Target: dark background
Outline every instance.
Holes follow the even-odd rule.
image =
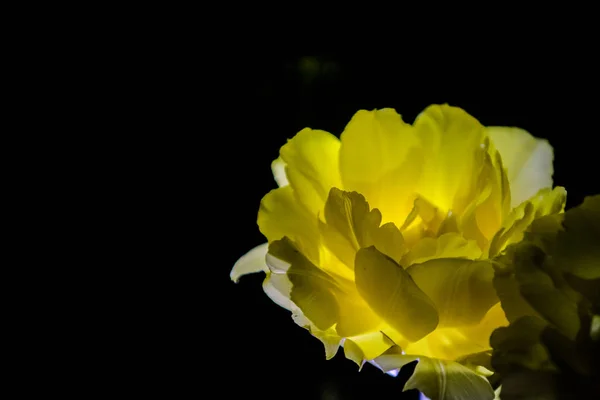
[[[571,65],[570,70],[550,64],[536,65],[510,60],[488,63],[478,60],[447,61],[448,67],[433,64],[416,71],[407,59],[373,61],[370,57],[302,57],[244,58],[223,64],[219,79],[205,78],[206,83],[222,87],[217,120],[209,127],[199,121],[203,137],[211,137],[218,148],[207,146],[202,149],[202,158],[219,160],[210,164],[212,169],[201,173],[199,186],[214,203],[204,211],[210,213],[214,241],[206,251],[218,253],[205,269],[210,269],[212,280],[203,282],[201,291],[213,293],[209,307],[218,315],[216,323],[200,316],[202,335],[215,336],[203,344],[210,343],[210,359],[201,361],[213,370],[220,392],[215,398],[305,399],[337,400],[381,397],[416,398],[416,393],[399,394],[404,381],[387,376],[368,364],[360,373],[354,363],[344,358],[342,348],[333,360],[325,361],[322,343],[292,321],[290,313],[274,304],[262,291],[263,273],[243,277],[237,285],[229,281],[229,272],[235,261],[247,251],[265,241],[255,222],[261,197],[276,186],[269,165],[278,155],[279,148],[304,127],[323,129],[339,136],[356,110],[393,107],[411,124],[419,112],[432,103],[446,103],[463,108],[485,125],[517,126],[526,129],[535,136],[548,139],[555,149],[554,185],[566,186],[568,193],[567,208],[580,204],[584,196],[599,193],[596,145],[598,130],[596,78],[580,64]],[[207,189],[205,182],[209,178],[212,185]]]

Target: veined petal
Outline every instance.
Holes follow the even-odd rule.
[[[324,131],[306,128],[298,133],[283,146],[280,151],[280,157],[286,165],[285,169],[287,178],[294,191],[297,200],[307,208],[311,214],[316,216],[321,213],[331,187],[342,187],[339,169],[339,157],[340,141],[333,135]]]
[[[419,289],[407,272],[395,262],[372,246],[358,251],[355,262],[355,276],[356,286],[360,294],[374,312],[393,328],[410,341],[417,341],[435,329],[438,323],[438,316],[435,306],[425,293]]]
[[[423,159],[419,141],[412,127],[404,122],[394,109],[388,109],[369,111],[361,110],[356,113],[345,128],[341,136],[340,163],[340,172],[345,189],[358,192],[364,195],[372,207],[380,210],[384,217],[384,222],[394,222],[397,226],[401,225],[411,209],[416,185],[419,179]]]
[[[472,325],[479,323],[491,307],[499,301],[495,293],[492,282],[494,275],[494,270],[490,262],[482,261],[476,261],[453,258],[444,258],[440,259],[432,259],[423,263],[410,266],[406,271],[412,278],[414,282],[434,303],[439,315],[439,328],[448,327],[458,327]]]
[[[230,279],[237,283],[240,277],[244,275],[261,271],[267,272],[268,270],[265,259],[268,247],[268,242],[255,247],[239,259],[234,265],[230,273]]]
[[[503,163],[507,170],[512,199],[511,206],[513,208],[535,195],[539,190],[552,187],[553,182],[552,178],[553,172],[553,150],[548,141],[536,138],[523,129],[506,127],[488,127],[487,130],[496,148],[500,152]]]
[[[335,188],[331,188],[325,208],[325,216],[326,224],[321,224],[321,229],[325,242],[334,254],[349,267],[353,268],[355,254],[358,249],[365,246],[370,239],[373,231],[377,230],[381,222],[381,214],[378,209],[370,210],[369,205],[363,196],[355,192],[345,192]]]
[[[417,389],[423,393],[431,400],[490,400],[494,399],[494,392],[491,386],[487,380],[472,370],[456,362],[424,357],[420,357],[413,374],[405,384],[404,390]]]

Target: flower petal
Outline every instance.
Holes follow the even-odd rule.
[[[333,135],[324,131],[306,128],[299,132],[280,149],[280,157],[286,165],[285,169],[287,178],[294,191],[296,198],[315,216],[320,214],[324,205],[331,187],[342,187],[339,169],[339,157],[340,141]]]
[[[344,342],[344,351],[347,358],[355,362],[361,368],[365,361],[372,360],[382,354],[395,344],[382,333],[378,331],[367,334],[346,338]]]
[[[536,194],[539,190],[552,187],[553,182],[552,178],[553,172],[553,150],[548,141],[536,138],[523,129],[506,127],[488,127],[487,130],[496,148],[500,152],[504,166],[506,167],[512,196],[511,207],[515,207]]]
[[[272,242],[269,247],[269,255],[289,265],[286,272],[288,278],[292,284],[290,296],[291,301],[299,307],[307,318],[321,330],[326,330],[334,325],[338,319],[338,305],[333,292],[335,285],[334,279],[311,263],[303,254],[299,252],[289,239],[286,237],[281,240]],[[273,263],[272,258],[267,258],[270,267]],[[271,272],[279,273],[276,268]]]
[[[456,195],[463,184],[465,179],[474,176],[478,166],[473,155],[482,151],[482,145],[486,136],[484,127],[474,118],[459,108],[446,105],[433,105],[426,108],[416,119],[413,125],[423,144],[425,151],[425,167],[422,178],[419,184],[419,193],[426,199],[446,212],[453,208]]]
[[[291,186],[286,186],[271,191],[261,199],[260,208],[258,214],[258,225],[261,232],[270,242],[281,239],[285,236],[289,237],[310,260],[316,263],[319,263],[319,234],[316,215],[312,215],[306,208],[295,199],[294,191]]]
[[[364,195],[372,207],[380,210],[385,218],[383,222],[393,222],[400,227],[412,208],[414,188],[419,179],[422,162],[422,154],[417,136],[411,126],[403,122],[401,117],[395,110],[387,108],[373,111],[360,110],[353,117],[341,134],[340,167],[341,176],[345,189],[358,192]]]
[[[321,232],[327,246],[339,259],[351,269],[353,269],[356,252],[361,248],[374,245],[382,252],[398,262],[407,251],[402,234],[393,223],[387,223],[380,227],[381,219],[381,212],[377,209],[370,209],[369,204],[362,195],[356,192],[350,192],[342,191],[336,188],[332,188],[325,206],[325,216],[326,224],[320,224]]]
[[[495,256],[501,252],[508,244],[520,242],[523,238],[524,233],[534,220],[543,216],[561,213],[564,209],[566,201],[566,190],[560,186],[553,189],[542,189],[534,196],[521,204],[510,212],[503,224],[501,229],[497,232],[490,243],[489,254],[490,258]]]
[[[274,178],[279,187],[283,187],[289,184],[286,173],[285,168],[286,166],[284,161],[280,157],[272,162],[271,167]]]
[[[457,327],[477,324],[481,321],[491,307],[499,301],[495,293],[492,282],[494,275],[494,270],[490,262],[482,261],[476,261],[453,258],[444,258],[440,259],[432,259],[423,263],[410,266],[406,271],[412,278],[414,282],[434,303],[439,315],[439,328],[448,327]]]
[[[363,299],[367,302],[371,309],[393,328],[410,341],[417,341],[435,329],[438,323],[438,315],[434,304],[428,297],[414,282],[406,271],[390,258],[372,246],[358,251],[356,257],[355,264],[356,286]]]
[[[472,370],[456,362],[424,357],[420,357],[419,361],[413,373],[404,386],[404,391],[412,389],[417,389],[423,393],[431,400],[490,400],[494,399],[494,392],[489,382],[484,378]]]
[[[261,271],[267,272],[268,268],[265,261],[265,257],[267,253],[268,243],[266,243],[255,247],[239,259],[234,265],[230,273],[231,280],[237,283],[240,277],[244,275]]]

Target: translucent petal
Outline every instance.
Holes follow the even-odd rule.
[[[358,251],[355,262],[356,286],[360,294],[374,312],[393,328],[409,340],[414,341],[418,340],[435,329],[438,323],[438,316],[434,303],[418,287],[407,272],[395,262],[372,246]]]
[[[281,239],[285,236],[291,239],[306,256],[312,261],[318,263],[320,258],[318,220],[316,216],[311,214],[303,205],[296,201],[293,190],[291,186],[286,186],[271,191],[261,199],[260,208],[258,214],[258,225],[261,232],[270,242]]]
[[[453,208],[456,195],[463,184],[465,179],[469,179],[477,173],[478,166],[473,155],[482,151],[482,145],[486,136],[484,128],[477,120],[468,114],[462,109],[445,105],[433,105],[428,107],[418,116],[413,125],[423,144],[425,151],[425,167],[422,178],[419,184],[419,193],[430,202],[446,212]]]
[[[476,261],[453,258],[443,258],[441,259],[432,259],[423,263],[410,266],[406,271],[412,278],[414,282],[434,303],[439,316],[439,328],[446,327],[458,327],[477,324],[481,321],[491,307],[499,301],[495,293],[492,283],[494,275],[494,269],[488,261]]]
[[[370,111],[362,110],[357,112],[345,128],[341,136],[340,163],[340,171],[345,189],[358,192],[364,195],[372,207],[380,210],[384,218],[384,222],[394,222],[399,227],[411,210],[416,185],[420,177],[423,159],[419,141],[412,127],[402,121],[401,117],[392,108]]]
[[[443,258],[452,258],[475,259],[479,258],[482,252],[475,241],[466,239],[459,234],[455,233],[447,233],[437,237],[423,238],[413,246],[410,250],[402,259],[402,264],[404,267],[417,263],[422,263],[432,259]]]
[[[237,283],[240,277],[244,275],[261,271],[267,272],[268,270],[265,260],[265,257],[267,253],[268,243],[266,243],[255,247],[239,259],[234,265],[230,273],[230,279]]]
[[[395,344],[392,341],[379,331],[377,331],[362,335],[346,338],[344,342],[344,350],[346,357],[354,362],[361,367],[365,361],[371,360],[381,355],[392,346]]]
[[[501,154],[504,166],[507,170],[512,199],[511,207],[515,207],[536,194],[539,190],[552,187],[553,164],[553,150],[548,141],[536,138],[523,129],[506,127],[488,127],[487,130],[496,148]]]
[[[296,199],[306,207],[312,215],[317,216],[321,213],[331,187],[342,187],[339,169],[339,157],[340,141],[333,135],[324,131],[306,128],[299,132],[280,149],[280,157],[286,165],[286,175],[289,183],[293,188]]]

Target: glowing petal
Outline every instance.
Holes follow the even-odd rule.
[[[412,278],[414,282],[434,303],[439,315],[439,328],[446,327],[459,327],[479,323],[491,307],[499,301],[495,293],[492,283],[494,275],[494,270],[489,262],[483,261],[475,261],[452,258],[443,258],[441,259],[433,259],[421,264],[412,265],[406,271]]]
[[[447,233],[435,238],[422,238],[415,246],[414,245],[401,261],[404,266],[408,266],[417,263],[422,263],[432,259],[441,258],[453,258],[476,259],[480,257],[482,253],[476,242],[472,240],[464,239],[460,234],[454,233]]]
[[[446,212],[452,209],[455,197],[465,180],[473,176],[478,168],[472,155],[482,151],[481,146],[486,138],[484,127],[474,118],[461,109],[444,105],[432,105],[424,110],[415,121],[414,126],[423,143],[423,147],[426,151],[425,158],[426,162],[422,178],[419,185],[419,193],[426,199]]]
[[[368,303],[371,309],[393,328],[409,340],[416,341],[434,330],[438,323],[438,316],[434,303],[418,287],[407,272],[395,262],[372,246],[358,251],[355,262],[356,286],[363,299]]]
[[[291,239],[312,262],[319,263],[319,233],[316,215],[311,215],[306,208],[296,201],[293,190],[291,186],[286,186],[271,191],[262,199],[258,215],[258,225],[261,232],[270,242],[281,239],[285,236]]]
[[[340,141],[333,135],[324,131],[306,128],[299,132],[280,149],[280,157],[286,164],[286,173],[289,184],[293,187],[296,198],[315,216],[321,213],[331,187],[342,187],[339,169],[339,157]]]
[[[265,257],[267,253],[268,243],[265,243],[254,248],[239,259],[234,265],[230,273],[230,279],[237,283],[240,277],[244,275],[261,271],[267,272],[268,270],[265,260]]]
[[[365,361],[371,360],[379,356],[395,344],[382,333],[377,331],[368,334],[347,338],[344,343],[344,350],[346,357],[352,360],[361,368]]]
[[[512,200],[511,207],[515,207],[536,194],[539,190],[552,187],[553,163],[553,149],[546,140],[536,138],[524,130],[518,128],[500,127],[488,127],[487,130],[496,148],[501,154],[503,163],[507,170],[511,191]]]
[[[414,198],[413,193],[419,178],[422,165],[422,153],[418,139],[412,127],[402,121],[401,117],[392,108],[371,111],[361,110],[356,113],[341,134],[340,167],[342,180],[346,189],[356,191],[364,195],[372,207],[379,209],[384,217],[384,222],[395,222],[399,227],[411,209]]]

